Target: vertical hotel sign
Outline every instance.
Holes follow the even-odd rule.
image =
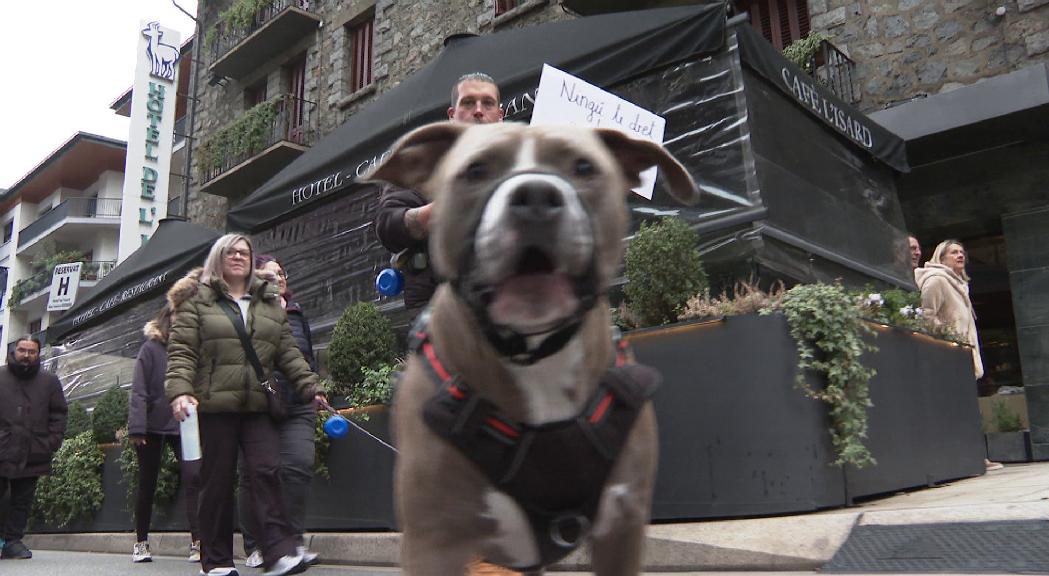
[[[120,234],[118,249],[118,263],[128,257],[152,235],[160,219],[166,216],[171,155],[172,151],[180,39],[179,32],[161,26],[158,22],[141,21],[138,31],[138,54],[134,84],[132,91],[131,118],[123,185]]]

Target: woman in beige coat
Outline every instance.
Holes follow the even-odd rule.
[[[921,292],[922,307],[926,316],[933,319],[937,326],[948,326],[957,337],[971,346],[975,379],[981,378],[984,373],[975,321],[975,315],[969,295],[969,278],[965,270],[966,254],[963,245],[956,240],[946,240],[939,244],[924,267],[915,269],[915,281]],[[985,464],[988,470],[1000,469],[1003,465],[985,459]]]
[[[926,316],[932,318],[936,325],[949,327],[960,340],[971,345],[976,379],[982,378],[984,372],[980,352],[974,313],[969,295],[969,278],[965,270],[966,258],[964,247],[956,240],[946,240],[938,245],[931,257],[924,267],[915,269],[915,281],[921,292],[922,307]]]

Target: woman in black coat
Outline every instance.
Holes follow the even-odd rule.
[[[166,398],[164,385],[167,365],[167,343],[176,302],[165,305],[143,329],[146,340],[140,348],[134,367],[132,389],[128,417],[129,440],[135,449],[138,461],[138,491],[135,508],[136,540],[132,555],[132,562],[151,562],[148,540],[154,497],[165,445],[169,445],[180,462],[186,498],[186,512],[191,534],[189,560],[197,563],[200,559],[197,506],[199,490],[198,463],[182,462],[179,429]]]

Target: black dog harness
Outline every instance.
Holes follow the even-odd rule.
[[[475,393],[457,376],[450,373],[437,357],[425,321],[428,314],[423,313],[412,337],[412,348],[422,359],[439,390],[424,406],[423,417],[428,426],[476,464],[493,484],[514,499],[526,512],[539,553],[538,566],[512,567],[521,570],[533,570],[560,560],[576,548],[590,532],[607,479],[641,409],[659,385],[660,375],[650,367],[627,363],[627,343],[615,338],[616,361],[603,376],[595,393],[581,413],[571,419],[535,426],[518,422],[502,414],[495,405]]]

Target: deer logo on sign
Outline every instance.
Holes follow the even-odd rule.
[[[149,40],[145,51],[151,62],[151,75],[174,82],[175,77],[175,65],[179,57],[179,47],[161,43],[164,33],[160,28],[159,23],[154,21],[149,23],[142,33]]]

